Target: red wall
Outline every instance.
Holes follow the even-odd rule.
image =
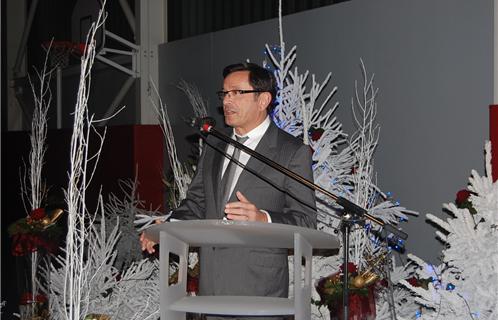
[[[490,127],[490,140],[492,144],[492,171],[493,181],[496,181],[498,178],[498,105],[490,105],[490,112],[489,116],[490,122],[489,129]]]

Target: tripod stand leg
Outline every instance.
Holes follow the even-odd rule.
[[[349,221],[344,221],[342,222],[343,250],[343,308],[343,320],[349,320],[349,291],[348,274],[349,252],[349,238],[351,226]]]
[[[392,260],[392,256],[389,252],[388,258],[389,264],[386,263],[384,268],[385,268],[386,277],[388,284],[388,291],[387,295],[389,307],[390,314],[392,320],[397,320],[395,307],[394,296],[394,289],[393,284],[391,280],[391,270]]]

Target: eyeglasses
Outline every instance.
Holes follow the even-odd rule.
[[[227,96],[233,98],[239,96],[243,94],[254,93],[258,93],[265,92],[267,91],[259,90],[248,90],[234,89],[236,90],[221,91],[217,91],[216,93],[219,99],[222,100]]]

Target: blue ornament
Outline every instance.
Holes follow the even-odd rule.
[[[451,291],[455,289],[455,285],[451,284],[453,283],[448,283],[446,287],[446,290]]]

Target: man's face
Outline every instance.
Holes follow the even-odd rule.
[[[266,109],[271,99],[271,94],[267,92],[261,93],[251,93],[239,94],[236,92],[231,92],[223,98],[223,106],[224,116],[226,124],[234,128],[236,133],[240,135],[244,135],[256,127],[263,122],[267,115]],[[240,90],[254,90],[249,81],[249,71],[236,71],[225,77],[223,84],[223,91]]]

